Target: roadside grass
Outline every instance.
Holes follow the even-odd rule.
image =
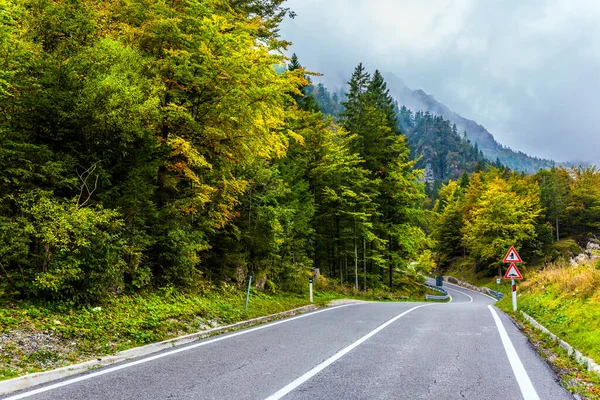
[[[462,281],[467,282],[480,287],[488,287],[491,289],[498,291],[498,286],[496,283],[497,276],[485,276],[484,274],[475,272],[475,264],[470,259],[464,258],[455,261],[449,270],[445,272],[445,275],[454,277]],[[504,293],[510,291],[510,281],[506,281],[502,278],[500,286],[500,291]]]
[[[518,309],[525,312],[547,328],[553,333],[596,362],[600,364],[600,262],[592,262],[572,267],[568,260],[574,255],[581,253],[581,249],[574,239],[565,239],[552,245],[546,258],[557,261],[546,265],[532,263],[526,266],[518,265],[526,279],[517,283]],[[511,289],[510,280],[501,279],[500,290],[506,296],[495,305],[514,318],[540,353],[551,365],[563,383],[564,387],[589,399],[600,399],[600,375],[589,371],[560,347],[547,335],[533,328],[522,316],[521,312],[513,313],[512,308]],[[474,264],[466,259],[457,259],[446,274],[478,286],[486,286],[497,291],[496,277],[486,277],[476,273]]]
[[[58,302],[39,303],[15,302],[0,308],[0,379],[6,379],[25,374],[59,367],[182,335],[261,316],[280,312],[309,304],[308,299],[303,296],[286,294],[278,295],[268,295],[258,292],[252,292],[248,313],[244,312],[245,294],[241,291],[225,287],[216,292],[200,295],[188,294],[170,289],[134,296],[122,296],[116,297],[99,307],[73,307],[67,304]]]
[[[587,264],[574,267],[570,266],[566,264],[554,264],[539,272],[530,276],[528,280],[519,286],[518,303],[518,308],[531,316],[555,334],[595,361],[600,363],[600,270],[592,264]],[[510,298],[506,298],[498,304],[504,311],[510,311],[512,307]]]
[[[534,328],[528,321],[523,318],[521,313],[511,313],[513,318],[544,360],[549,363],[553,370],[560,379],[563,386],[572,393],[581,396],[586,399],[593,400],[600,400],[600,374],[593,372],[587,370],[575,360],[573,356],[569,356],[566,350],[561,347],[548,335]]]
[[[231,286],[224,285],[204,293],[188,293],[170,288],[134,295],[119,295],[97,307],[91,306],[78,307],[61,302],[36,303],[23,301],[15,301],[0,305],[0,380],[8,379],[30,373],[52,369],[116,353],[123,350],[253,318],[277,313],[310,304],[308,293],[285,293],[269,294],[251,289],[248,311],[244,313],[245,291]],[[336,299],[351,299],[385,301],[424,301],[425,293],[436,293],[414,282],[404,282],[399,291],[389,292],[384,288],[362,292],[330,282],[323,278],[315,282],[314,305],[324,306]]]

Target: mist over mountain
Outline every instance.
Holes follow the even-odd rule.
[[[484,127],[475,121],[468,119],[453,111],[445,105],[436,100],[433,96],[419,89],[413,90],[406,86],[401,78],[390,72],[383,74],[391,94],[397,101],[400,106],[404,105],[413,112],[422,111],[441,117],[455,124],[459,133],[465,132],[472,143],[476,143],[486,158],[492,161],[498,160],[503,164],[514,170],[522,171],[533,174],[542,168],[548,168],[559,164],[552,160],[536,158],[517,150],[513,150],[497,142],[492,134]]]

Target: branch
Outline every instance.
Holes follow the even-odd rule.
[[[17,286],[13,280],[12,279],[10,275],[6,270],[3,264],[1,263],[0,262],[0,267],[4,272],[4,273],[10,282],[13,286],[13,287],[17,288]]]
[[[76,170],[78,176],[82,183],[79,196],[77,202],[77,209],[81,208],[86,205],[97,188],[98,178],[99,180],[99,175],[97,175],[94,183],[94,187],[91,191],[87,182],[90,176],[95,170],[97,166],[97,164],[102,161],[98,161],[91,166],[82,173],[81,174]],[[85,201],[81,204],[80,202],[84,193],[84,188],[87,193],[87,197]],[[80,165],[80,167],[85,168]]]

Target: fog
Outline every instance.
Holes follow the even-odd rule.
[[[294,43],[289,52],[296,52],[304,67],[324,75],[315,79],[333,89],[341,87],[347,80],[358,62],[363,62],[370,71],[377,69],[397,75],[411,89],[422,89],[458,113],[485,126],[500,143],[535,156],[562,161],[586,161],[600,164],[600,114],[597,110],[600,90],[600,1],[531,0],[527,2],[494,0],[439,0],[419,1],[383,0],[288,0],[287,5],[298,14],[294,19],[288,19],[282,24],[281,37]]]

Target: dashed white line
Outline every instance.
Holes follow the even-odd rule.
[[[266,398],[266,400],[278,400],[280,399],[298,387],[323,370],[336,361],[391,324],[411,312],[419,308],[434,305],[436,304],[424,304],[412,308],[400,314],[381,325],[361,338],[307,372],[296,379],[272,395]]]
[[[494,319],[500,335],[501,340],[520,389],[523,396],[524,400],[539,400],[539,397],[511,341],[498,315],[491,305],[487,305]]]

